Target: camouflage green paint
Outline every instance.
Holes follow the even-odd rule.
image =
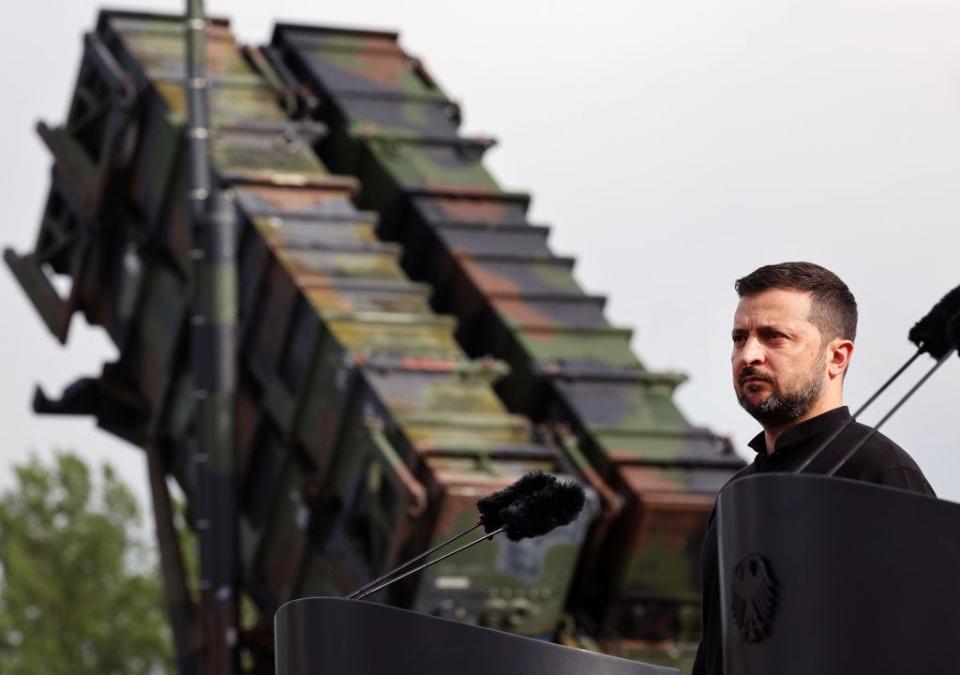
[[[68,121],[63,129],[42,129],[55,158],[54,178],[35,253],[7,257],[49,325],[65,338],[69,315],[78,308],[107,330],[122,352],[99,381],[110,405],[134,412],[122,428],[103,415],[101,425],[162,449],[164,465],[183,485],[196,527],[212,520],[236,531],[237,544],[213,566],[235,567],[264,618],[286,599],[311,592],[341,593],[471,522],[475,500],[533,468],[578,475],[592,487],[603,506],[610,536],[589,546],[607,551],[592,569],[609,571],[615,598],[604,624],[621,626],[638,606],[689,616],[691,539],[706,500],[730,471],[712,434],[691,428],[670,400],[677,378],[647,372],[629,350],[630,331],[613,328],[602,318],[603,299],[585,295],[571,273],[573,260],[554,257],[546,243],[548,229],[526,223],[527,195],[502,191],[480,161],[489,141],[458,139],[459,110],[389,33],[278,27],[276,43],[303,82],[283,82],[235,43],[226,21],[209,22],[206,68],[211,97],[209,162],[237,206],[220,213],[217,235],[227,233],[232,213],[241,232],[237,267],[218,245],[210,268],[196,269],[191,223],[190,164],[184,132],[189,106],[182,85],[188,52],[181,18],[105,11],[87,42]],[[554,635],[592,513],[573,527],[529,546],[487,543],[441,565],[392,594],[392,602],[538,637]],[[317,124],[288,120],[290,94],[307,84],[325,97],[331,166],[361,178],[331,175],[309,145],[324,132]],[[240,320],[236,378],[224,377],[234,359],[217,360],[211,337],[231,333],[235,313]],[[198,356],[194,375],[182,337],[189,326],[191,288],[205,289],[195,306],[206,319],[194,323]],[[205,601],[204,616],[210,635],[229,636],[235,613]],[[35,276],[46,263],[75,282],[69,299],[49,296],[48,279]],[[188,468],[196,441],[209,448],[203,482],[190,482]],[[565,454],[533,422],[568,423]],[[229,672],[235,662],[228,644],[210,672]],[[215,493],[238,502],[212,511],[203,501]],[[190,621],[173,620],[181,645]],[[455,317],[437,315],[432,305],[447,308]],[[357,211],[353,199],[379,213]],[[135,106],[138,125],[127,124]]]
[[[666,599],[680,615],[696,609],[697,581],[691,573],[698,551],[666,544],[695,538],[716,488],[740,464],[727,443],[706,431],[693,428],[672,401],[672,390],[682,379],[648,372],[630,349],[631,331],[610,327],[602,315],[603,299],[587,296],[572,275],[573,260],[554,256],[546,245],[544,228],[529,225],[525,219],[526,198],[501,191],[480,162],[485,144],[455,138],[456,120],[435,115],[436,106],[445,98],[417,61],[408,58],[402,73],[394,36],[380,35],[373,43],[362,33],[280,25],[274,33],[272,48],[282,55],[299,81],[329,103],[319,114],[335,140],[324,144],[324,159],[332,168],[356,175],[365,186],[359,203],[382,214],[382,232],[416,252],[403,260],[406,270],[436,289],[435,305],[461,319],[457,337],[470,354],[492,354],[510,364],[511,372],[496,389],[511,409],[552,424],[561,423],[574,429],[573,460],[589,459],[601,489],[611,525],[606,543],[590,545],[603,555],[585,563],[578,603],[594,609],[594,618],[609,626],[631,629],[616,613],[640,611],[645,603]],[[656,478],[640,483],[629,479],[636,467]],[[601,584],[591,583],[590,573],[601,568],[610,571]],[[681,507],[656,509],[650,504],[681,503]],[[625,598],[604,608],[603,598]]]
[[[253,327],[245,358],[258,365],[251,370],[266,390],[283,392],[271,396],[284,410],[265,407],[286,436],[303,445],[313,478],[325,485],[322,500],[335,495],[344,508],[333,516],[333,528],[321,555],[311,546],[295,587],[277,587],[289,595],[330,584],[310,577],[310,569],[331,575],[339,592],[346,592],[389,565],[415,542],[436,540],[447,535],[447,525],[439,532],[426,515],[422,480],[444,486],[422,456],[463,463],[460,480],[476,483],[493,467],[504,466],[504,461],[492,458],[501,448],[530,448],[534,455],[550,458],[552,450],[529,444],[530,428],[525,420],[505,414],[490,385],[506,371],[490,362],[468,362],[453,339],[454,322],[430,313],[422,288],[408,281],[396,261],[401,251],[378,242],[371,226],[342,208],[325,209],[308,219],[304,204],[317,201],[275,197],[268,205],[241,190],[238,201],[254,210],[247,214],[241,259],[251,261],[251,279],[262,285],[262,291],[244,291]],[[544,634],[543,624],[555,623],[560,604],[553,595],[549,608],[535,602],[539,623],[521,622],[515,628],[529,634]],[[575,555],[549,563],[567,586],[575,563]],[[431,606],[448,601],[426,587],[405,592]],[[463,609],[468,620],[481,621],[482,592]],[[355,299],[360,291],[378,295],[382,302],[357,310]],[[350,522],[365,522],[361,535],[339,530]],[[492,567],[497,545],[480,557]],[[540,466],[557,469],[556,459],[542,459]],[[438,508],[437,498],[430,498],[431,512]],[[493,487],[472,487],[477,495]],[[519,581],[497,583],[514,589]],[[577,550],[580,539],[564,544]],[[313,336],[300,347],[300,336]]]

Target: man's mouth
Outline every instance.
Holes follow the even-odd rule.
[[[766,386],[773,387],[773,382],[772,378],[766,377],[761,375],[751,374],[752,375],[741,376],[739,379],[741,390],[746,393],[755,393],[760,391]]]
[[[756,368],[750,367],[743,369],[738,378],[741,384],[746,384],[749,382],[773,382],[773,378],[770,376],[756,370]]]

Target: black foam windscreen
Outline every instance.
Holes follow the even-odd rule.
[[[477,507],[485,532],[489,533],[499,529],[504,525],[502,514],[504,509],[512,505],[519,499],[526,497],[555,484],[558,480],[553,476],[540,471],[533,471],[525,474],[511,485],[478,500]]]
[[[953,349],[957,348],[960,328],[960,285],[949,292],[931,309],[929,313],[917,322],[909,332],[908,339],[919,347],[921,351],[929,354],[935,358],[940,359]]]
[[[571,523],[579,514],[585,505],[585,492],[579,484],[555,480],[542,489],[518,499],[512,504],[504,508],[501,512],[502,525],[509,539],[513,541],[541,536],[556,528]]]

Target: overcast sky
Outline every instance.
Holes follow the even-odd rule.
[[[759,428],[735,403],[729,376],[730,329],[735,300],[732,281],[764,263],[808,259],[833,269],[852,287],[862,318],[846,399],[855,407],[913,352],[905,334],[941,295],[960,282],[955,256],[960,237],[960,4],[919,0],[729,0],[719,4],[689,0],[561,2],[512,0],[403,2],[396,0],[208,2],[208,10],[231,16],[237,33],[246,41],[267,42],[274,20],[398,29],[405,48],[422,57],[445,91],[464,105],[467,132],[495,135],[502,143],[488,154],[487,165],[505,187],[533,192],[532,220],[552,225],[555,252],[577,256],[576,275],[590,292],[609,295],[608,316],[616,324],[635,328],[634,350],[650,368],[683,370],[691,376],[676,399],[691,420],[733,437],[740,451]],[[81,34],[94,26],[98,4],[84,0],[21,3],[0,25],[2,172],[0,241],[22,252],[32,247],[48,185],[49,156],[32,129],[36,119],[62,123],[81,54]],[[102,335],[76,318],[66,350],[50,336],[5,267],[0,272],[0,358],[1,486],[9,484],[9,465],[30,451],[66,448],[116,463],[146,496],[141,452],[95,429],[91,421],[33,416],[28,407],[35,381],[54,395],[77,376],[94,373],[114,352]],[[960,436],[953,426],[960,392],[960,363],[954,358],[884,429],[919,461],[939,496],[960,501]],[[116,2],[126,7],[179,12],[184,2]],[[903,386],[863,419],[875,421]]]

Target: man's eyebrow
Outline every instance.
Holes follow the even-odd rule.
[[[758,332],[766,334],[773,333],[781,333],[785,335],[794,335],[795,331],[783,325],[777,324],[768,324],[757,327]]]
[[[752,329],[758,332],[774,332],[791,333],[793,332],[784,325],[773,323],[765,324],[754,326]],[[740,334],[749,332],[749,329],[741,327],[734,327],[732,330],[732,335]]]

